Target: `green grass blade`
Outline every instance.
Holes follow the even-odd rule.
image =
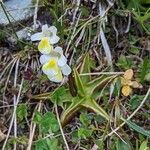
[[[132,122],[133,121],[123,119],[123,121],[125,121],[128,125],[129,127],[133,129],[139,133],[144,135],[150,138],[150,131],[147,131],[143,128]]]

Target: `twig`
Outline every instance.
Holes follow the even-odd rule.
[[[3,145],[2,150],[5,150],[6,145],[11,131],[14,120],[16,113],[17,105],[19,102],[20,97],[23,85],[24,79],[22,79],[21,82],[19,91],[17,96],[16,105],[14,105],[14,110],[12,115],[12,119],[11,119],[9,127],[6,138]]]
[[[76,23],[73,30],[72,35],[68,43],[65,53],[66,56],[69,49],[71,43],[74,38],[74,35],[79,22],[81,15],[81,13],[80,13],[78,18],[77,19]]]
[[[38,8],[39,0],[36,0],[35,8],[33,21],[34,22],[33,29],[34,31],[36,28],[36,24],[37,16]]]
[[[30,132],[28,144],[27,150],[31,150],[32,143],[35,131],[36,127],[36,123],[31,122],[30,128]],[[42,104],[40,100],[38,107],[38,112],[40,112]],[[33,118],[35,114],[34,112],[32,119],[33,119]]]
[[[80,76],[93,75],[114,75],[112,74],[117,75],[123,75],[125,73],[123,72],[95,72],[91,73],[81,73]]]
[[[79,8],[80,4],[80,0],[76,0],[77,2],[76,1],[76,6],[75,10],[73,14],[73,24],[74,24],[77,12]]]
[[[128,15],[129,19],[128,17],[128,23],[127,27],[125,31],[125,33],[128,33],[130,29],[131,21],[131,13],[129,11]]]
[[[7,79],[5,83],[3,95],[3,105],[5,101],[5,93],[7,86],[7,85],[9,81],[10,76],[14,67],[17,60],[18,59],[14,59],[14,62],[13,62],[11,67],[7,76]]]
[[[0,80],[4,74],[11,64],[13,64],[14,61],[16,61],[16,58],[13,58],[7,65],[3,70],[1,74],[0,75]]]
[[[15,71],[14,82],[14,88],[16,88],[17,84],[17,79],[18,73],[19,63],[20,59],[18,59],[16,63]],[[14,136],[17,140],[17,123],[16,112],[14,115]],[[16,103],[17,101],[17,97],[14,93],[14,102],[13,100],[14,108],[16,106],[17,107]],[[16,150],[16,141],[14,145],[14,150]]]
[[[101,16],[100,21],[100,31],[99,35],[102,43],[103,48],[105,52],[109,67],[110,66],[111,66],[111,70],[113,69],[112,58],[111,51],[106,38],[104,33],[103,28],[105,28],[105,23],[107,20],[107,13],[109,9],[113,6],[113,3],[110,3],[110,1],[108,1],[109,5],[106,9],[105,5],[102,5],[101,1],[99,4],[99,15]]]
[[[75,48],[76,46],[77,47],[83,37],[83,36],[85,32],[85,28],[83,28],[77,40],[76,41]],[[76,47],[75,49],[74,47],[73,52],[70,59],[69,64],[70,66],[72,63],[72,62],[76,49]]]
[[[66,146],[67,150],[70,150],[67,142],[64,134],[63,131],[59,117],[58,110],[57,109],[57,105],[55,103],[55,109],[56,115],[60,129],[62,136]]]
[[[116,44],[118,44],[118,36],[119,34],[115,24],[115,17],[113,15],[112,20],[112,25],[116,33]]]

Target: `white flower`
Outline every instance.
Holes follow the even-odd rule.
[[[35,34],[31,36],[31,40],[34,41],[40,41],[38,46],[38,50],[43,54],[40,57],[40,61],[43,66],[42,67],[42,71],[46,74],[50,81],[56,82],[58,83],[62,81],[63,79],[63,78],[62,74],[66,76],[67,76],[71,73],[71,69],[67,64],[67,60],[65,56],[63,55],[63,51],[61,47],[56,47],[54,50],[53,45],[54,44],[55,44],[59,41],[59,37],[56,35],[57,31],[56,27],[52,26],[48,28],[48,25],[43,25],[42,28],[42,32],[36,33]]]
[[[62,48],[60,47],[56,47],[55,49],[50,52],[50,54],[46,55],[45,54],[40,56],[40,61],[42,65],[47,64],[50,60],[54,59],[57,63],[58,67],[59,67],[63,74],[64,75],[68,76],[71,72],[71,68],[67,65],[67,60],[65,56],[63,54]],[[43,72],[46,74],[44,71]]]
[[[31,41],[38,41],[42,40],[43,37],[47,37],[49,41],[50,44],[56,44],[59,40],[60,38],[56,35],[57,33],[57,28],[54,26],[52,26],[48,28],[48,25],[46,24],[42,26],[42,32],[36,33],[31,36]]]
[[[53,58],[51,59],[47,62],[47,63],[43,65],[42,69],[43,71],[48,77],[50,81],[57,82],[58,83],[62,81],[63,77],[60,69],[57,64],[57,60]]]

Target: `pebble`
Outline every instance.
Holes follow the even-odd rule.
[[[34,14],[34,9],[33,5],[32,0],[6,0],[4,1],[4,5],[5,7],[7,12],[10,12],[7,14],[10,14],[9,17],[12,23],[16,23],[21,21],[26,20],[33,16]],[[1,6],[0,7],[0,25],[5,26],[5,25],[9,25],[8,19],[7,18]]]

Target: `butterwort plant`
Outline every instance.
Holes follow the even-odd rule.
[[[42,26],[42,32],[40,32],[36,33],[31,36],[31,41],[39,41],[38,48],[39,52],[40,50],[41,55],[39,60],[42,65],[42,70],[47,76],[50,81],[58,83],[62,82],[63,78],[63,74],[65,76],[67,76],[71,73],[71,69],[69,65],[67,63],[67,58],[63,55],[63,51],[62,47],[58,46],[55,46],[54,48],[54,44],[56,45],[60,39],[57,35],[57,28],[54,26],[48,27],[48,25],[47,24]]]

